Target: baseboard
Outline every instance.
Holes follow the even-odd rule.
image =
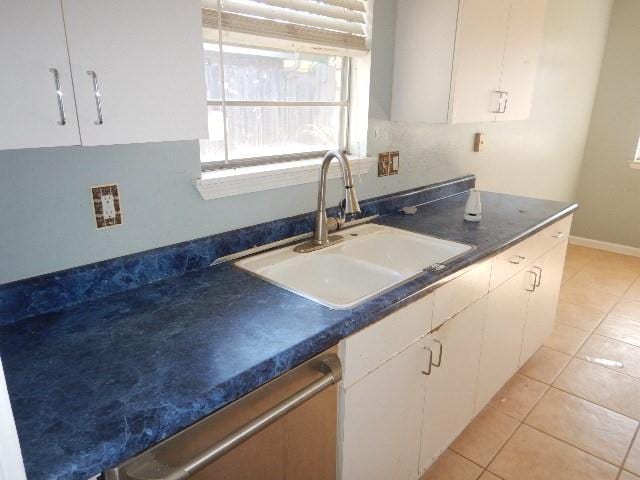
[[[584,237],[570,236],[569,242],[572,244],[582,246],[603,250],[626,255],[640,257],[640,248],[634,247],[602,241],[585,238]]]

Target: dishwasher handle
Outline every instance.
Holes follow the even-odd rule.
[[[325,375],[287,398],[283,401],[251,421],[231,433],[210,448],[183,465],[175,467],[169,467],[159,464],[153,460],[136,468],[126,472],[123,480],[185,480],[217,460],[227,453],[313,397],[342,379],[342,371],[340,361],[337,355],[333,354],[320,362],[320,367]],[[153,475],[152,471],[161,472],[160,476]]]

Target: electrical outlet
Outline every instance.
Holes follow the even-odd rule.
[[[393,152],[389,152],[389,160],[390,164],[389,169],[389,175],[397,175],[399,171],[400,156],[400,152],[399,151],[395,151]]]
[[[104,219],[107,220],[115,219],[116,213],[114,203],[114,198],[112,194],[101,195],[102,210]]]
[[[122,224],[122,216],[120,199],[118,186],[114,184],[91,187],[93,208],[95,217],[96,227],[100,228],[116,226]]]

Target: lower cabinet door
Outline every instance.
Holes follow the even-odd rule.
[[[433,338],[431,342],[435,365],[428,377],[423,419],[420,464],[420,472],[427,469],[449,445],[466,426],[474,416],[474,408],[484,326],[487,309],[487,297],[485,296],[449,320],[438,330],[432,333]]]
[[[565,242],[554,248],[544,255],[527,270],[532,275],[536,276],[536,286],[534,291],[530,294],[520,364],[524,364],[536,351],[553,331],[560,288],[562,280],[563,269],[566,252],[567,243]]]
[[[530,275],[525,271],[519,273],[488,294],[487,316],[485,325],[475,408],[476,414],[490,401],[493,396],[514,373],[518,371],[527,311],[527,307],[529,296],[527,280]]]
[[[420,429],[427,376],[422,373],[427,367],[428,352],[423,338],[385,363],[355,384],[341,392],[342,411],[341,420],[342,442],[340,462],[340,478],[344,480],[413,480],[418,478],[418,468],[420,437]]]

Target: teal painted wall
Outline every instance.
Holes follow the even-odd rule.
[[[84,148],[55,148],[0,152],[0,283],[11,281],[207,235],[313,210],[318,186],[310,184],[204,202],[191,183],[199,174],[198,142],[167,143]],[[355,180],[361,198],[392,192],[468,173],[477,173],[482,188],[542,197],[564,199],[573,198],[606,37],[611,0],[550,0],[532,120],[508,124],[436,125],[389,123],[395,24],[395,0],[376,0],[373,30],[369,142],[369,154],[398,148],[401,152],[401,171],[397,176],[378,179],[373,172]],[[93,224],[89,186],[108,183],[120,184],[125,224],[120,227],[98,231]],[[485,131],[489,148],[482,154],[470,153],[474,132]],[[338,202],[339,184],[335,179],[330,187],[330,203]]]

